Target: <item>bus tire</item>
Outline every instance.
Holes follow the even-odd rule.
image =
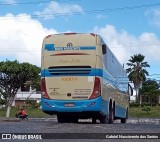
[[[113,111],[114,110],[110,109],[108,117],[108,124],[112,124],[114,119],[113,112]]]
[[[109,123],[108,122],[108,118],[106,114],[104,117],[103,115],[100,119],[100,123],[105,124]]]
[[[72,123],[78,123],[78,118],[77,117],[73,117],[70,121]]]
[[[126,117],[125,118],[121,118],[121,123],[126,123],[128,116],[128,108],[126,111]]]
[[[114,120],[114,116],[113,112],[114,114],[112,107],[113,106],[109,106],[109,111],[108,115],[102,116],[100,120],[100,123],[105,124],[112,124]]]
[[[96,118],[92,118],[92,124],[96,124]]]
[[[112,105],[112,101],[110,101],[109,106],[108,120],[108,124],[112,124],[114,120],[114,111]]]
[[[126,118],[121,118],[121,123],[126,123]]]
[[[104,116],[102,116],[100,120],[100,123],[105,124],[112,124],[113,123],[113,119],[110,119],[112,118],[108,115]]]
[[[58,123],[65,123],[66,121],[62,115],[57,115],[57,119]]]

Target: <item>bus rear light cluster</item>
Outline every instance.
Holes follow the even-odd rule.
[[[96,103],[97,102],[94,102],[90,103],[90,106],[94,106]]]
[[[46,35],[46,39],[51,37],[53,35],[48,35],[47,37]]]
[[[100,78],[96,77],[95,78],[94,86],[92,94],[89,99],[93,99],[99,97],[101,94],[101,87]]]
[[[46,85],[45,78],[42,78],[41,81],[41,86],[42,98],[50,99],[47,92],[46,87]]]
[[[78,34],[73,32],[71,33],[64,33],[64,35],[71,35]]]
[[[97,35],[93,33],[91,33],[89,34],[95,37]]]
[[[45,102],[45,105],[50,108],[51,108],[51,105],[47,102]]]
[[[46,105],[49,105],[48,102],[45,102]]]

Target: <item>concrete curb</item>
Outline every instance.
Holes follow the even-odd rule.
[[[55,117],[51,118],[29,118],[29,120],[38,121],[53,121],[58,119]]]
[[[0,122],[20,122],[20,119],[16,118],[8,118],[2,117],[4,118],[0,118]]]
[[[129,118],[127,121],[127,123],[138,124],[155,124],[159,125],[160,123],[160,118]]]
[[[18,118],[14,118],[10,117],[12,118],[0,117],[0,122],[18,122],[22,121],[22,120]],[[51,118],[28,118],[28,120],[25,120],[23,121],[29,121],[29,120],[34,121],[53,121],[58,119],[55,117]]]
[[[154,124],[159,125],[160,123],[160,118],[129,118],[128,120],[127,118],[127,123],[132,124]],[[28,120],[23,120],[25,121],[55,121],[58,119],[55,117],[51,118],[28,118]],[[22,121],[21,119],[15,118],[10,118],[0,117],[0,122],[18,122]],[[86,120],[80,120],[80,122],[87,122],[92,120],[88,119]],[[120,120],[116,120],[115,123],[120,123]]]

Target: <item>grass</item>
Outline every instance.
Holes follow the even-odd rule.
[[[30,118],[37,118],[50,117],[54,117],[45,113],[39,108],[25,108],[25,112],[28,114]],[[20,109],[18,108],[12,107],[10,114],[10,117],[15,117],[15,114],[19,112]],[[0,117],[5,117],[6,111],[7,110],[4,110],[0,109]]]
[[[142,107],[130,107],[129,110],[129,117],[136,117],[141,118],[139,117],[153,118],[158,118],[159,117],[160,119],[160,106],[153,106],[155,107],[151,107],[150,106],[151,110],[147,112],[147,111],[142,110]]]
[[[135,118],[133,117],[141,118],[145,117],[146,118],[160,118],[160,106],[153,106],[155,107],[151,107],[151,110],[147,112],[148,111],[144,111],[143,112],[142,107],[130,107],[129,110],[129,117]],[[43,113],[41,109],[37,108],[26,108],[25,110],[31,119],[32,118],[39,118],[48,117],[52,117],[54,116]],[[13,107],[11,110],[10,117],[15,117],[15,114],[20,110],[17,108]],[[5,117],[6,110],[4,110],[0,109],[0,117]]]

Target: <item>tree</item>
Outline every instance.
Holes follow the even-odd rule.
[[[8,61],[8,60],[4,62],[0,62],[0,89],[4,90],[5,94],[6,94],[7,102],[7,106],[6,117],[8,117],[10,116],[10,112],[12,104],[14,100],[16,94],[19,88],[27,81],[33,81],[38,79],[39,78],[39,74],[40,70],[37,66],[29,64],[30,63],[19,63],[17,60],[13,61]]]
[[[148,75],[148,73],[146,69],[143,68],[148,67],[150,67],[148,63],[147,62],[143,62],[145,57],[146,56],[144,56],[140,54],[136,55],[138,54],[135,55],[130,57],[132,58],[129,61],[128,59],[129,63],[126,64],[131,67],[127,68],[129,69],[126,69],[127,74],[128,72],[128,77],[130,81],[132,81],[134,85],[134,89],[136,90],[136,101],[138,101],[138,96],[137,98],[138,90],[139,89],[142,82],[146,80],[146,75]]]
[[[160,91],[159,87],[160,89],[160,84],[156,83],[158,82],[154,80],[148,80],[142,83],[144,84],[141,86],[143,86],[140,90],[141,94],[145,97],[149,97],[149,99],[152,106],[153,103],[158,104],[158,100],[159,102],[158,97],[160,95]]]
[[[0,88],[0,104],[2,105],[6,105],[7,103],[6,93],[2,90]]]

